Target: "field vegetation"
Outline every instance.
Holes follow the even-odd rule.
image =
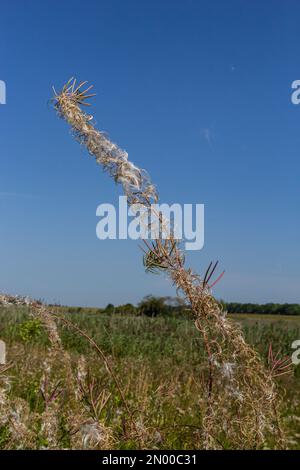
[[[0,308],[0,336],[7,344],[9,362],[12,366],[3,376],[7,383],[7,393],[15,410],[9,423],[3,421],[0,430],[0,448],[105,448],[128,449],[139,447],[165,449],[194,449],[203,447],[202,422],[203,395],[201,383],[206,360],[204,346],[187,313],[186,317],[174,314],[148,316],[144,314],[118,313],[110,306],[108,310],[60,307],[55,308],[63,317],[72,322],[94,339],[109,362],[118,380],[117,384],[104,363],[87,339],[60,324],[59,331],[65,353],[69,356],[72,372],[66,372],[60,357],[53,358],[47,334],[39,320],[30,316],[28,308],[23,306]],[[234,320],[241,323],[247,340],[263,357],[267,366],[269,344],[283,356],[292,356],[291,344],[296,339],[300,339],[300,318],[265,315],[234,315]],[[283,403],[283,415],[282,424],[288,448],[300,448],[300,367],[294,366],[292,373],[277,379]],[[226,439],[226,430],[218,437],[220,448],[230,449],[233,445]],[[274,448],[276,437],[271,431],[262,448]],[[120,393],[120,389],[132,414],[138,433],[132,431],[132,422]],[[96,418],[101,428],[92,428]]]

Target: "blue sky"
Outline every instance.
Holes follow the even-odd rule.
[[[291,103],[291,83],[300,77],[299,36],[300,4],[296,1],[263,0],[167,1],[98,0],[72,1],[1,0],[0,16],[0,78],[7,84],[7,104],[0,107],[0,290],[75,305],[105,305],[109,303],[137,302],[145,294],[172,295],[175,291],[164,276],[145,275],[137,243],[133,241],[101,241],[96,238],[96,207],[102,202],[116,203],[120,191],[70,135],[67,125],[56,117],[48,103],[53,83],[58,89],[71,75],[93,83],[97,94],[92,111],[100,128],[129,153],[130,159],[149,172],[164,202],[205,203],[205,248],[201,251],[188,253],[187,262],[197,272],[203,272],[211,259],[219,261],[226,274],[213,293],[227,300],[262,302],[300,302],[299,209],[299,191],[300,107]]]

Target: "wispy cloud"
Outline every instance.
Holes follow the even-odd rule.
[[[202,137],[208,144],[211,147],[213,143],[214,139],[214,134],[211,128],[207,127],[206,128],[202,128],[200,132]]]

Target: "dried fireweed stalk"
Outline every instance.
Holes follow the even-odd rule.
[[[62,445],[61,423],[64,418],[64,427],[70,438],[70,449],[109,449],[113,444],[112,431],[102,423],[100,416],[90,412],[78,398],[78,373],[73,372],[70,355],[64,348],[57,327],[57,322],[64,320],[58,316],[47,306],[38,301],[32,300],[27,297],[0,295],[0,306],[8,307],[13,306],[27,306],[30,310],[31,316],[40,320],[48,335],[50,346],[43,364],[39,389],[44,405],[44,411],[40,413],[30,411],[28,403],[20,398],[13,398],[9,397],[10,381],[6,373],[12,364],[0,366],[0,428],[7,428],[8,435],[5,448],[9,449],[14,448],[18,449],[31,448],[60,449]]]
[[[184,255],[177,242],[171,235],[168,239],[162,238],[148,244],[145,240],[146,249],[144,259],[144,265],[148,271],[159,271],[164,270],[188,302],[194,315],[196,328],[201,333],[207,356],[207,366],[201,403],[203,422],[203,448],[222,448],[222,442],[226,442],[227,447],[238,448],[260,448],[264,446],[268,435],[273,433],[278,447],[284,447],[284,440],[278,420],[278,410],[279,402],[272,374],[264,365],[257,352],[246,343],[240,327],[227,318],[220,305],[212,295],[209,283],[215,268],[210,266],[203,278],[193,273],[191,269],[185,267]],[[82,110],[81,105],[90,105],[85,101],[94,94],[87,94],[92,87],[82,90],[86,82],[81,83],[76,88],[76,80],[72,78],[66,84],[60,93],[55,92],[54,105],[59,116],[68,122],[77,140],[86,147],[88,151],[116,182],[121,184],[129,204],[142,204],[147,207],[158,201],[157,191],[145,171],[140,169],[127,159],[129,154],[110,141],[106,135],[94,127],[93,117]],[[162,227],[167,227],[169,222],[165,220],[160,220]]]

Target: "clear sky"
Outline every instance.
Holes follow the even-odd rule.
[[[7,104],[0,107],[0,290],[75,305],[103,306],[109,303],[136,302],[147,294],[172,295],[175,291],[164,277],[144,273],[137,241],[101,241],[96,238],[96,207],[102,202],[116,203],[120,191],[71,136],[67,125],[56,117],[48,103],[53,83],[58,89],[71,75],[93,83],[97,94],[92,111],[100,128],[129,153],[130,159],[148,170],[164,202],[205,203],[205,248],[201,251],[188,253],[187,262],[198,272],[203,272],[211,259],[219,261],[226,274],[214,291],[217,296],[232,301],[273,302],[300,302],[299,210],[300,142],[300,106],[291,104],[291,83],[300,77],[299,33],[300,3],[296,0],[206,0],[71,0],[0,0],[0,77],[7,85]]]

